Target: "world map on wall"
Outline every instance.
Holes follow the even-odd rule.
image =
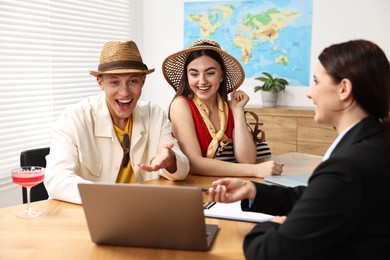
[[[276,76],[286,78],[291,86],[309,86],[312,15],[312,0],[255,0],[253,1],[217,1],[203,2],[190,1],[184,3],[184,47],[186,48],[194,41],[201,38],[211,39],[219,43],[223,49],[240,61],[244,68],[247,78],[260,77],[264,71]]]

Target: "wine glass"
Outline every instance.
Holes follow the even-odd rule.
[[[30,194],[31,188],[43,182],[44,178],[45,168],[37,166],[24,166],[12,170],[12,178],[13,182],[26,188],[27,192],[27,210],[17,213],[17,217],[22,217],[29,218],[41,216],[41,212],[39,211],[32,210],[30,206]]]

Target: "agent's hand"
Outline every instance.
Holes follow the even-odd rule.
[[[229,203],[237,201],[248,198],[254,199],[256,195],[256,187],[252,182],[238,178],[224,178],[216,181],[212,183],[213,187],[209,188],[206,192],[208,195],[210,201]]]
[[[160,146],[156,155],[151,164],[152,165],[147,165],[139,162],[138,166],[142,169],[149,172],[158,170],[164,168],[171,173],[173,173],[177,171],[176,158],[175,153],[171,150],[174,146],[174,144],[170,142],[166,142],[161,145]]]
[[[236,109],[240,109],[243,110],[245,106],[248,102],[250,98],[249,97],[244,91],[238,90],[239,91],[233,90],[231,94],[231,97],[230,106],[233,111]]]

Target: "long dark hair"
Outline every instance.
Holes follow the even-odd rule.
[[[221,67],[224,77],[223,81],[220,84],[218,91],[223,100],[227,103],[227,89],[226,85],[227,81],[226,74],[227,76],[225,65],[220,55],[216,51],[205,49],[207,50],[200,50],[190,53],[184,65],[183,74],[179,84],[178,90],[177,91],[171,102],[178,96],[184,96],[192,99],[194,96],[194,94],[190,87],[188,83],[187,70],[188,64],[197,58],[203,56],[207,56],[213,59],[218,62]],[[170,119],[170,114],[168,111],[168,116]],[[170,105],[169,108],[170,111]]]
[[[332,78],[335,83],[340,83],[342,79],[347,78],[352,82],[353,87],[352,94],[357,103],[369,114],[381,119],[385,130],[387,145],[390,152],[390,120],[389,116],[390,100],[390,64],[385,54],[381,48],[372,42],[365,40],[355,40],[333,45],[325,49],[319,56],[319,61]]]

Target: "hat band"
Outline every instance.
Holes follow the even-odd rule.
[[[129,69],[144,70],[148,70],[147,66],[143,63],[138,61],[111,61],[113,62],[109,62],[101,64],[98,66],[98,70],[103,72],[105,71],[121,69]]]

